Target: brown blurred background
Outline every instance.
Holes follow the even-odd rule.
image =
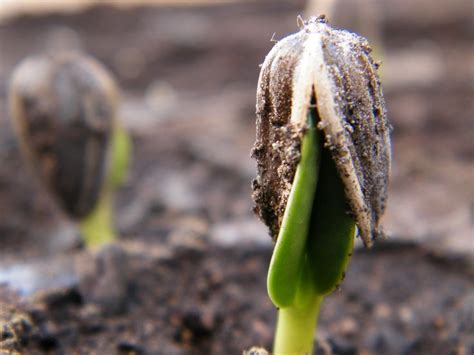
[[[296,15],[307,17],[327,10],[330,24],[366,35],[374,47],[374,56],[382,62],[382,82],[393,132],[393,164],[388,209],[384,222],[389,240],[381,243],[402,248],[386,257],[383,251],[355,254],[353,277],[346,284],[364,296],[365,275],[370,274],[378,296],[369,301],[375,304],[370,312],[359,308],[348,318],[329,311],[323,316],[322,335],[336,354],[335,343],[361,353],[424,353],[430,341],[435,350],[469,349],[466,335],[474,328],[461,328],[461,316],[445,315],[457,307],[473,312],[472,279],[474,250],[474,164],[473,85],[474,81],[473,4],[467,0],[445,2],[398,0],[342,0],[337,2],[273,1],[31,1],[0,2],[0,237],[2,245],[0,268],[8,270],[27,261],[41,264],[46,256],[52,260],[66,254],[75,256],[78,237],[73,226],[59,213],[24,166],[9,122],[6,96],[10,74],[17,63],[26,56],[40,52],[68,49],[83,50],[100,60],[116,77],[123,91],[120,118],[131,133],[134,142],[133,165],[125,187],[118,193],[117,222],[123,241],[165,245],[180,245],[200,240],[208,249],[221,248],[230,253],[221,268],[231,270],[236,250],[263,250],[256,262],[260,268],[241,271],[259,274],[247,287],[259,286],[253,297],[261,313],[248,311],[249,329],[233,324],[218,325],[230,333],[216,333],[215,338],[242,337],[241,347],[207,339],[173,351],[233,351],[254,345],[270,345],[274,318],[256,317],[264,311],[274,312],[265,297],[265,271],[271,244],[265,229],[252,213],[250,183],[255,174],[255,164],[248,156],[255,137],[255,93],[260,64],[272,46],[271,38],[279,39],[297,30]],[[26,293],[60,284],[57,269],[45,272],[52,275],[45,282],[40,274],[24,280],[7,272],[0,272],[0,282],[13,283]],[[380,324],[368,316],[366,329],[382,327],[389,333],[382,348],[357,324],[362,316],[373,311]],[[395,276],[397,285],[409,293],[391,298],[388,282]],[[349,301],[338,294],[327,309],[345,307]],[[425,287],[425,305],[417,305],[416,286]],[[144,351],[155,347],[144,334],[140,339]],[[419,339],[421,348],[409,347],[406,339]],[[393,265],[378,264],[377,258],[393,258]],[[187,343],[180,334],[171,343]],[[395,331],[405,318],[410,325]],[[70,342],[58,340],[58,346],[70,347]],[[74,346],[85,346],[79,335]],[[453,265],[460,268],[445,275]],[[135,339],[133,328],[126,331]],[[413,277],[412,283],[400,279]],[[447,286],[455,278],[453,289]],[[41,344],[32,340],[30,346]],[[445,293],[436,289],[446,287]]]

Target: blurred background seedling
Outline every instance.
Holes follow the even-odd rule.
[[[118,89],[113,79],[106,69],[94,59],[76,52],[60,52],[26,58],[20,63],[13,74],[10,89],[10,109],[12,121],[25,157],[42,184],[65,213],[78,223],[86,246],[95,247],[115,240],[116,234],[113,224],[113,193],[123,182],[127,172],[130,157],[131,145],[128,135],[117,119],[117,108],[119,101]]]

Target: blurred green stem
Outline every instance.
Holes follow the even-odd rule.
[[[131,149],[131,141],[129,135],[123,127],[117,124],[113,132],[112,139],[110,143],[111,155],[111,159],[109,167],[109,172],[102,190],[102,194],[93,211],[80,222],[80,229],[87,248],[96,247],[114,240],[116,236],[115,230],[113,226],[113,219],[114,191],[124,182],[130,161]]]
[[[80,230],[87,248],[93,248],[110,242],[115,239],[115,232],[113,226],[113,192],[106,188],[93,211],[80,222]]]

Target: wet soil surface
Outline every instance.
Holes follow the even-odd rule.
[[[266,230],[252,213],[250,181],[255,175],[255,163],[248,157],[255,138],[255,91],[260,63],[273,44],[269,41],[275,31],[277,39],[296,30],[296,15],[303,12],[303,1],[279,3],[262,1],[209,7],[116,9],[102,6],[78,14],[15,18],[0,24],[0,215],[0,353],[50,354],[237,354],[255,345],[270,349],[277,313],[266,295],[265,280],[272,245]],[[472,74],[468,66],[474,55],[468,33],[470,2],[458,0],[431,10],[430,1],[381,2],[384,55],[385,95],[394,132],[394,163],[386,224],[391,233],[370,252],[357,247],[343,285],[324,303],[318,329],[317,354],[474,354],[474,285],[472,232],[473,178]],[[94,252],[84,251],[75,228],[55,207],[24,166],[7,115],[6,95],[9,76],[16,63],[27,55],[57,48],[82,48],[103,62],[116,76],[123,90],[121,118],[134,140],[134,160],[128,181],[117,195],[117,224],[121,237],[115,244]]]

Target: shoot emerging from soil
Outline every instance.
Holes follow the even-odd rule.
[[[251,154],[257,159],[258,174],[253,183],[256,214],[268,225],[275,244],[267,280],[269,296],[279,311],[274,347],[274,354],[312,354],[314,333],[321,304],[325,296],[337,289],[342,281],[351,256],[356,230],[368,248],[381,232],[379,220],[384,212],[390,161],[389,127],[376,66],[369,55],[370,48],[366,40],[352,33],[331,29],[323,16],[303,23],[301,31],[278,42],[267,56],[261,70],[257,94],[257,139]]]

